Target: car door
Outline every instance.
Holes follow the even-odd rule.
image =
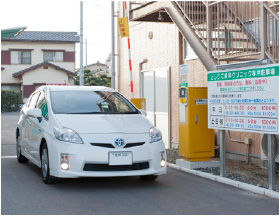
[[[33,148],[32,147],[32,136],[36,136],[36,132],[34,129],[36,120],[37,122],[38,120],[38,119],[31,116],[27,116],[26,114],[26,133],[25,143],[27,152],[33,157],[35,156],[35,153]],[[35,107],[39,96],[39,92],[35,92],[33,95],[29,104],[28,110],[36,108]]]
[[[31,139],[30,146],[32,153],[37,160],[40,160],[40,146],[42,138],[44,135],[45,129],[47,128],[48,120],[48,112],[47,103],[45,97],[45,93],[42,89],[38,98],[35,108],[40,109],[41,109],[42,113],[42,117],[40,120],[37,118],[32,118],[31,131]]]
[[[26,114],[29,109],[29,105],[32,98],[34,94],[31,94],[28,100],[24,106],[23,107],[21,113],[21,118],[19,128],[20,128],[21,144],[21,149],[26,152],[27,150],[26,143],[28,142],[27,139],[27,133],[29,125],[27,122],[27,116]]]

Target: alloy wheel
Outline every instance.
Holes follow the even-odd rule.
[[[48,154],[47,149],[45,149],[43,150],[42,159],[42,169],[43,177],[46,177],[47,176],[48,168]]]

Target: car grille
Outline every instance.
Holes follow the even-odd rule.
[[[90,143],[91,145],[99,147],[110,148],[115,148],[115,146],[113,144],[109,143]],[[144,142],[139,142],[137,143],[127,143],[124,148],[129,148],[143,145],[146,143]]]
[[[128,148],[138,146],[140,146],[146,143],[144,142],[139,142],[137,143],[127,143],[124,148]]]
[[[84,169],[82,170],[87,171],[127,171],[140,170],[149,169],[149,162],[144,162],[140,163],[134,163],[131,165],[111,165],[111,166],[107,164],[85,164]]]
[[[100,147],[111,148],[116,148],[110,143],[91,143],[91,145]]]

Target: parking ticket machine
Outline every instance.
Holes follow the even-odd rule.
[[[179,90],[179,155],[183,156],[184,160],[191,161],[209,161],[210,157],[214,156],[214,129],[208,129],[208,121],[207,108],[208,104],[207,95],[207,87],[180,87]]]

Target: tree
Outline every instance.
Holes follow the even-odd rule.
[[[97,77],[93,77],[93,75],[89,69],[84,69],[84,85],[87,86],[104,86],[111,87],[111,78],[104,74],[100,75]],[[80,76],[77,76],[76,79],[76,85],[79,85],[80,81]]]

